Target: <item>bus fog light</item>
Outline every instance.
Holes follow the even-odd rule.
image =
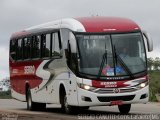
[[[82,101],[92,102],[91,98],[90,97],[82,96],[81,97]]]
[[[140,98],[140,99],[144,99],[148,97],[148,96],[147,92],[146,94],[142,94]]]

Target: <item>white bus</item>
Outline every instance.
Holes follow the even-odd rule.
[[[60,104],[66,113],[72,113],[77,108],[81,108],[86,109],[92,106],[107,106],[118,105],[120,113],[129,113],[132,104],[139,103],[147,103],[149,94],[148,76],[147,69],[147,60],[145,42],[149,52],[152,51],[153,47],[152,42],[146,32],[141,31],[140,27],[136,23],[129,19],[112,17],[84,17],[82,18],[68,18],[55,21],[32,27],[19,32],[14,33],[11,37],[10,42],[10,59],[9,57],[10,71],[11,89],[13,98],[22,101],[27,101],[27,109],[31,110],[44,109],[48,103]]]

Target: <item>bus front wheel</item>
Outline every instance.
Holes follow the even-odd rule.
[[[64,101],[62,107],[62,108],[65,112],[65,113],[69,114],[73,114],[74,110],[74,107],[69,105],[68,106],[67,97],[65,94],[63,100]]]
[[[67,100],[67,96],[64,90],[61,94],[61,107],[64,112],[68,114],[74,114],[76,110],[75,107],[76,109],[76,107],[69,105]]]
[[[126,104],[122,105],[118,105],[119,110],[121,114],[128,114],[130,110],[131,106],[131,104]]]

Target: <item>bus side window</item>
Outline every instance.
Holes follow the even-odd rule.
[[[68,39],[68,45],[67,46],[66,53],[67,63],[70,68],[71,64],[71,50],[70,41]]]
[[[10,43],[10,55],[13,60],[16,60],[16,48],[17,48],[16,44],[16,40],[11,40]]]
[[[76,61],[77,63],[76,59],[77,61],[76,54],[77,53],[72,53],[71,50],[71,45],[69,39],[68,42],[67,48],[65,52],[66,52],[67,63],[68,67],[72,70],[72,72],[76,73],[77,66],[75,65],[77,65]]]
[[[40,49],[40,45],[41,47],[40,41],[40,37],[38,36],[33,36],[32,39],[32,58],[40,58],[40,52],[41,54]]]
[[[24,50],[23,48],[24,52],[24,59],[29,59],[31,55],[30,56],[31,52],[31,39],[29,38],[24,38]]]
[[[42,57],[50,57],[50,50],[51,52],[50,47],[51,42],[50,35],[51,34],[45,34],[47,35],[43,35],[41,36],[42,42]]]
[[[22,39],[18,39],[17,54],[17,60],[19,60],[23,59],[23,44]]]
[[[60,49],[61,45],[59,37],[58,32],[54,32],[56,33],[52,33],[52,57],[56,56],[60,56]]]

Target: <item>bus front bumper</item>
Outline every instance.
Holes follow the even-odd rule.
[[[90,91],[85,90],[78,87],[77,89],[78,91],[78,101],[79,105],[77,106],[106,106],[122,104],[127,104],[142,103],[146,103],[148,102],[149,94],[149,90],[148,92],[149,87],[148,84],[147,86],[141,89],[137,90],[133,92],[117,93],[112,93],[108,94],[104,93],[97,93]]]

